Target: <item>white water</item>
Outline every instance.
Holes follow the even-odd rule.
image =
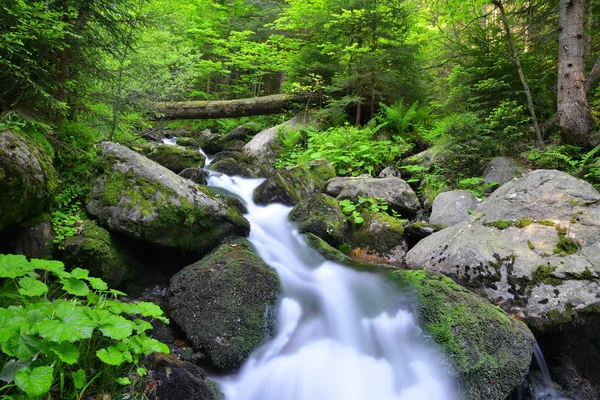
[[[305,243],[287,218],[290,208],[279,204],[256,206],[252,200],[253,189],[262,181],[216,175],[209,178],[209,185],[221,187],[239,195],[247,204],[251,231],[249,239],[262,259],[279,273],[282,285],[282,293],[278,308],[276,335],[253,353],[237,375],[219,380],[227,400],[447,400],[456,398],[453,385],[441,363],[442,357],[423,337],[407,307],[406,300],[385,282],[372,274],[358,272],[325,260]]]

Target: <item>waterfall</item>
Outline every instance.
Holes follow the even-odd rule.
[[[278,204],[259,206],[252,201],[253,190],[261,183],[262,179],[246,179],[214,173],[209,179],[209,185],[225,189],[237,195],[245,201],[249,212],[245,216],[251,223],[250,241],[258,255],[279,273],[282,289],[278,306],[275,335],[254,352],[236,375],[218,379],[227,400],[448,400],[456,398],[454,387],[439,350],[424,338],[408,308],[408,302],[397,289],[376,275],[353,270],[326,260],[307,245],[293,224],[288,221],[289,207]]]

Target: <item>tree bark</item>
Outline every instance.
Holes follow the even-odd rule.
[[[230,100],[199,101],[169,102],[156,103],[156,107],[159,111],[159,117],[170,120],[177,119],[198,119],[229,118],[247,116],[265,115],[283,113],[290,109],[296,104],[305,104],[312,105],[319,101],[317,97],[297,96],[286,94],[280,94],[246,99]]]
[[[594,88],[600,79],[600,56],[598,56],[593,67],[588,76],[586,81],[585,82],[585,90],[588,94],[590,90]]]
[[[585,45],[584,34],[584,0],[561,0],[559,14],[559,44],[558,67],[558,104],[557,111],[561,138],[564,143],[579,145],[590,143],[590,131],[593,124],[585,89],[584,68],[584,49]]]
[[[516,67],[526,96],[529,112],[531,116],[536,136],[536,143],[538,147],[543,147],[543,139],[535,111],[532,95],[523,71],[518,52],[513,42],[509,23],[503,4],[501,0],[494,0],[493,4],[497,6],[501,14],[501,16],[505,30],[507,39],[510,49],[513,54],[513,61]]]

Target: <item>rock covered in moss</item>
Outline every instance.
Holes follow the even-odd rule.
[[[186,267],[172,278],[169,290],[170,318],[180,326],[195,349],[204,353],[215,367],[222,371],[230,371],[239,366],[249,355],[271,332],[271,321],[270,312],[276,300],[279,289],[279,279],[275,271],[269,267],[252,251],[248,242],[242,239],[236,239],[225,243],[208,255],[196,263]]]
[[[367,197],[376,199],[380,199],[388,203],[390,208],[400,213],[404,213],[408,215],[413,215],[420,209],[420,204],[414,192],[406,182],[398,177],[378,178],[373,178],[369,175],[362,175],[358,177],[344,178],[342,177],[334,178],[328,182],[326,190],[327,194],[341,200],[348,199],[354,202],[358,202],[360,197]]]
[[[294,206],[302,199],[322,190],[328,180],[335,176],[335,171],[329,162],[324,159],[318,159],[305,164],[293,167],[288,167],[276,170],[272,175],[256,188],[254,195],[254,201],[258,204],[281,203],[287,205]]]
[[[249,231],[249,224],[235,207],[230,206],[219,197],[203,187],[183,178],[154,162],[118,144],[107,142],[102,142],[102,153],[99,164],[99,175],[94,185],[87,207],[87,212],[98,218],[100,224],[109,229],[146,242],[193,252],[206,252],[214,248],[228,235],[247,235]]]
[[[423,271],[396,270],[387,274],[387,278],[404,290],[413,294],[414,305],[420,328],[445,350],[461,388],[461,398],[476,400],[484,399],[505,400],[513,390],[521,384],[528,372],[536,339],[524,323],[509,316],[498,307],[468,291],[442,275]]]
[[[253,172],[247,165],[232,158],[225,158],[212,163],[210,166],[211,170],[225,174],[231,176],[239,176],[247,178],[257,178]]]
[[[60,248],[56,254],[57,258],[64,262],[66,266],[72,269],[77,267],[87,269],[95,276],[100,277],[112,287],[117,287],[123,280],[132,276],[133,271],[134,261],[125,255],[124,251],[115,244],[108,231],[99,226],[95,221],[87,220],[83,222],[83,229],[76,235],[67,238],[61,243]]]
[[[398,266],[403,265],[406,252],[408,249],[405,238],[403,225],[400,220],[384,213],[378,212],[365,212],[360,215],[365,219],[362,223],[353,225],[350,235],[350,243],[354,249],[351,253],[352,257],[367,261],[371,259],[376,262],[381,263],[386,263]]]
[[[338,201],[331,197],[321,193],[317,193],[306,199],[300,201],[292,210],[289,215],[289,219],[297,224],[298,228],[301,233],[311,233],[316,235],[324,240],[328,243],[334,246],[338,246],[345,242],[345,232],[347,228],[347,224],[346,217],[339,206]]]
[[[470,218],[452,227],[433,234],[419,242],[407,255],[407,263],[413,268],[426,269],[443,273],[470,288],[539,329],[556,328],[572,323],[579,315],[586,315],[585,310],[598,305],[600,286],[600,195],[590,184],[559,171],[538,170],[502,186],[483,202]]]
[[[53,199],[57,186],[57,175],[50,158],[38,145],[28,138],[6,131],[0,131],[0,230],[10,225],[38,215],[48,208]]]
[[[456,191],[443,192],[438,195],[433,202],[432,211],[430,218],[430,223],[436,225],[442,225],[451,226],[455,225],[461,221],[467,219],[477,208],[481,201],[470,192],[465,190],[454,190]]]
[[[200,146],[197,140],[193,138],[189,137],[178,137],[175,142],[178,146],[195,148],[197,150]]]
[[[429,236],[435,232],[439,231],[448,227],[445,225],[436,225],[421,221],[416,222],[410,223],[405,226],[405,231],[406,235],[411,237],[420,239]]]
[[[146,147],[144,149],[144,154],[150,159],[170,170],[178,174],[187,168],[202,168],[205,163],[205,157],[201,154],[197,148],[186,147],[164,144]]]
[[[178,175],[195,183],[202,185],[206,185],[207,181],[208,174],[203,169],[194,167],[195,168],[187,168],[180,172]]]

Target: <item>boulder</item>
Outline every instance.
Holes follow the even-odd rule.
[[[401,267],[404,263],[404,258],[408,249],[404,234],[404,229],[401,221],[387,214],[379,212],[364,212],[360,215],[365,219],[362,223],[354,225],[351,231],[349,241],[353,248],[350,254],[351,257],[360,261],[383,263]]]
[[[100,224],[111,230],[122,233],[130,237],[162,246],[194,252],[206,252],[214,248],[228,235],[247,235],[249,231],[249,224],[235,207],[230,206],[219,197],[204,187],[178,176],[169,170],[121,145],[109,142],[103,142],[99,166],[99,175],[94,184],[87,207],[88,213],[98,218]]]
[[[6,131],[0,131],[0,231],[10,225],[38,215],[48,208],[52,201],[58,184],[56,172],[53,167],[50,157],[38,145],[28,138]]]
[[[436,225],[428,223],[421,221],[417,221],[419,222],[414,222],[406,225],[404,228],[407,236],[420,239],[429,236],[435,232],[439,231],[446,228],[446,225]]]
[[[214,164],[223,159],[230,158],[235,159],[233,160],[239,161],[242,157],[242,153],[239,151],[222,151],[220,152],[215,154],[212,159],[211,164]]]
[[[218,160],[217,162],[212,162],[210,166],[211,170],[225,174],[231,176],[240,176],[248,178],[254,178],[256,177],[254,173],[247,165],[232,158],[226,158]]]
[[[442,192],[436,197],[433,203],[432,210],[429,222],[435,225],[441,225],[452,226],[468,218],[477,208],[481,201],[470,192],[465,190],[454,190],[456,191]]]
[[[401,175],[400,171],[396,168],[392,166],[388,166],[381,171],[378,176],[379,178],[396,177],[400,178],[402,176]]]
[[[248,242],[243,239],[236,239],[225,243],[208,255],[196,263],[186,267],[171,279],[169,290],[170,318],[179,325],[194,348],[206,354],[213,366],[222,371],[231,371],[236,368],[272,333],[272,319],[270,315],[279,291],[279,279],[277,273],[253,253]]]
[[[278,139],[278,134],[285,129],[297,129],[303,125],[308,125],[314,122],[314,115],[304,112],[281,124],[258,133],[242,148],[242,152],[249,164],[253,165],[254,172],[259,176],[265,176],[270,174],[274,169],[273,164],[277,158],[281,151],[281,145]]]
[[[49,214],[43,214],[41,220],[36,220],[24,223],[24,226],[16,235],[15,253],[24,255],[29,258],[48,259],[52,259],[53,241],[54,234]]]
[[[334,178],[329,181],[326,190],[327,194],[341,200],[348,199],[356,203],[359,201],[359,197],[367,197],[384,200],[392,210],[410,215],[414,215],[419,209],[420,205],[416,195],[409,185],[403,180],[397,177],[379,178],[373,178],[368,175],[362,175],[358,177],[348,178]]]
[[[297,224],[300,233],[311,233],[319,237],[328,243],[336,247],[345,242],[345,232],[347,228],[347,224],[346,217],[342,211],[337,200],[331,197],[321,193],[317,193],[306,199],[302,200],[292,209],[289,215],[289,219]]]
[[[477,400],[504,400],[522,383],[528,372],[531,361],[535,339],[532,333],[524,323],[509,316],[499,308],[460,286],[442,275],[423,271],[396,270],[387,274],[388,279],[409,295],[420,325],[424,332],[444,350],[460,385],[460,392],[458,398]]]
[[[254,195],[254,201],[258,204],[267,204],[276,202],[291,206],[295,205],[302,199],[322,190],[328,180],[335,176],[335,171],[326,159],[318,159],[305,164],[293,167],[288,167],[276,170],[272,175],[256,188]]]
[[[179,146],[186,147],[192,147],[198,149],[200,146],[197,140],[193,138],[189,137],[180,137],[178,138],[177,138],[175,143]]]
[[[517,315],[538,330],[562,328],[583,317],[600,304],[600,282],[600,195],[590,184],[559,171],[537,170],[519,179],[505,184],[484,201],[473,215],[454,226],[433,234],[419,242],[406,256],[409,267],[441,272],[462,284],[473,289],[510,313]]]
[[[108,231],[97,225],[96,221],[84,220],[81,232],[73,236],[66,238],[60,245],[56,255],[56,258],[64,262],[67,267],[71,269],[79,267],[80,268],[88,269],[93,276],[100,277],[112,287],[118,287],[124,279],[131,278],[133,272],[134,261],[126,256],[123,250],[116,245],[112,239]]]
[[[486,167],[483,174],[483,183],[487,185],[497,182],[497,187],[502,185],[516,178],[522,177],[527,171],[524,165],[519,161],[512,158],[504,157],[498,157],[491,160]]]
[[[178,175],[195,183],[201,185],[206,185],[207,181],[208,174],[201,168],[194,167],[192,168],[187,168],[181,171]]]
[[[218,143],[221,138],[221,135],[208,129],[206,129],[193,136],[200,146],[202,150],[209,154],[214,154],[222,150],[222,146]]]
[[[150,159],[154,161],[177,174],[187,168],[203,168],[205,161],[205,157],[200,153],[198,149],[165,144],[161,144],[159,145],[143,147],[143,153]]]

